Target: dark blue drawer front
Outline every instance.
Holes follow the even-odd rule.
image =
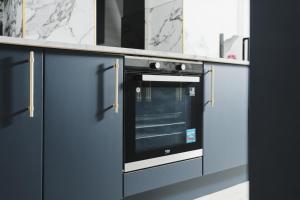
[[[162,187],[176,183],[188,180],[202,176],[202,158],[198,158],[185,161],[173,163],[170,164],[133,172],[127,173],[124,174],[124,196],[130,196],[139,193],[158,188]]]

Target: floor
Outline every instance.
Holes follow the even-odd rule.
[[[202,197],[195,200],[249,200],[249,182],[244,182],[246,183],[243,183],[227,189]]]

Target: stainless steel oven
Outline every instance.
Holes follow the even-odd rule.
[[[165,164],[194,158],[202,156],[203,96],[203,64],[200,62],[193,62],[163,59],[159,59],[140,57],[125,57],[124,86],[125,91],[124,104],[124,144],[125,152],[124,156],[125,163],[124,168],[125,172],[128,172]]]

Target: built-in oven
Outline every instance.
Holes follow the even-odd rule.
[[[163,59],[159,59],[139,57],[125,57],[124,80],[124,144],[125,151],[124,158],[125,162],[123,171],[128,172],[184,160],[191,159],[202,156],[203,108],[203,64],[200,62],[193,62]]]

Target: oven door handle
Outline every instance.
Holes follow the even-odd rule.
[[[160,82],[189,82],[196,83],[200,82],[200,77],[196,76],[177,76],[159,75],[151,75],[146,74],[142,75],[142,81]]]

